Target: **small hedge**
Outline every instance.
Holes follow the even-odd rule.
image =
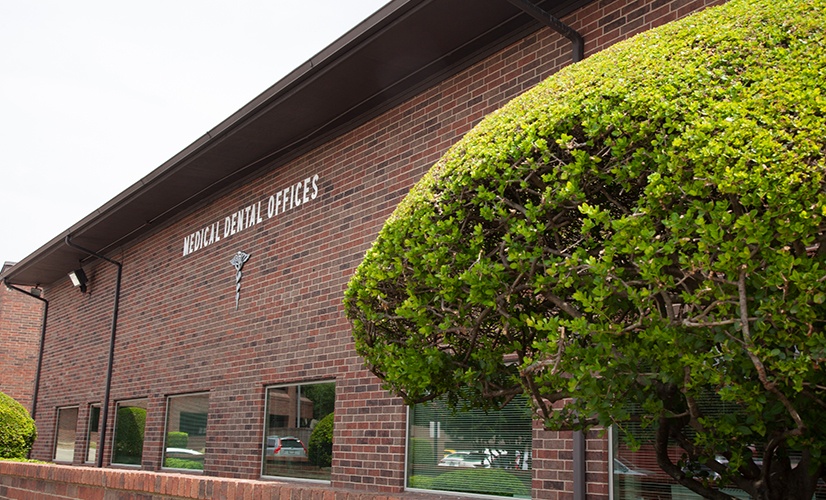
[[[15,400],[4,393],[0,392],[0,458],[17,459],[25,459],[30,451],[37,434],[35,423],[25,408]]]
[[[442,457],[435,454],[433,443],[429,438],[410,438],[411,456],[412,463],[421,464],[437,464]]]
[[[198,470],[203,470],[203,462],[199,460],[195,460],[169,457],[164,460],[164,467],[171,468],[181,469]]]
[[[308,461],[313,465],[320,467],[330,467],[332,462],[332,449],[334,422],[334,414],[330,413],[319,421],[313,430],[308,445]]]
[[[137,464],[141,462],[146,416],[146,410],[138,407],[123,407],[118,410],[115,437],[114,463]]]
[[[427,476],[421,475],[410,476],[408,483],[408,486],[412,488],[425,489],[434,489],[433,484],[435,478]]]
[[[169,432],[167,435],[167,441],[166,448],[187,448],[188,444],[188,433],[184,432]]]
[[[530,491],[522,481],[506,471],[495,469],[481,469],[468,469],[445,473],[433,479],[429,489],[479,494],[516,497],[530,497]]]

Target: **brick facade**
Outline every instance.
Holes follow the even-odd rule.
[[[34,388],[43,310],[43,302],[11,288],[0,286],[0,347],[0,391],[15,399],[30,412],[32,411],[32,400]]]
[[[368,122],[283,165],[276,165],[252,179],[243,179],[219,195],[182,209],[177,217],[107,256],[124,264],[107,433],[111,438],[115,401],[146,397],[148,407],[142,469],[160,471],[167,395],[209,392],[209,418],[204,475],[249,480],[260,478],[266,386],[322,380],[336,381],[335,439],[331,486],[337,488],[392,494],[404,491],[406,411],[400,400],[386,393],[354,352],[348,324],[342,313],[342,291],[386,218],[408,190],[443,153],[484,116],[570,62],[570,42],[548,29],[542,29],[479,63],[439,83]],[[37,419],[39,433],[32,458],[51,460],[58,407],[79,407],[75,465],[83,464],[89,405],[102,402],[114,299],[115,265],[98,261],[85,265],[90,281],[88,293],[82,294],[65,280],[46,286],[50,307]],[[585,37],[587,56],[627,37],[720,1],[596,0],[564,20]],[[250,205],[266,209],[269,197],[317,174],[318,197],[246,228],[187,255],[181,255],[185,237]],[[573,486],[572,441],[570,433],[553,433],[534,430],[533,498],[570,498]],[[593,433],[586,438],[586,476],[588,498],[607,498],[609,453],[605,438]],[[251,254],[243,268],[238,309],[235,302],[236,272],[229,261],[238,250]],[[102,453],[111,456],[111,439]]]

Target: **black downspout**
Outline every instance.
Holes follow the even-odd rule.
[[[585,452],[586,450],[585,435],[583,431],[574,431],[573,438],[573,500],[586,500],[586,472],[585,468],[586,462]]]
[[[28,291],[22,289],[10,283],[7,278],[4,278],[4,283],[7,288],[12,289],[39,300],[45,303],[41,325],[40,339],[36,369],[32,398],[31,411],[30,416],[36,420],[37,401],[41,372],[41,368],[43,356],[49,301]]]
[[[529,0],[507,0],[507,1],[568,39],[572,42],[572,62],[576,63],[584,59],[584,39],[581,34]],[[573,500],[586,500],[586,443],[585,434],[581,431],[574,431],[573,436]]]
[[[569,26],[565,24],[560,20],[536,5],[529,0],[506,0],[523,11],[552,29],[567,38],[572,42],[572,62],[580,62],[584,57],[584,39],[579,33]]]
[[[92,251],[79,246],[70,241],[70,235],[65,236],[65,242],[68,246],[87,253],[117,266],[117,274],[113,313],[107,367],[106,380],[101,412],[100,423],[99,443],[96,461],[96,466],[101,469],[103,465],[104,450],[106,439],[106,433],[108,417],[108,411],[110,400],[110,394],[117,323],[119,307],[119,299],[121,287],[122,264]]]

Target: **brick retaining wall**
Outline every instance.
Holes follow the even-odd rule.
[[[60,500],[71,499],[94,500],[161,500],[184,499],[314,500],[414,500],[426,497],[420,494],[405,493],[392,495],[340,489],[318,484],[222,478],[189,474],[163,473],[135,470],[105,468],[101,469],[61,465],[0,461],[0,500]],[[447,495],[425,495],[428,500],[440,499],[445,500],[461,498]]]

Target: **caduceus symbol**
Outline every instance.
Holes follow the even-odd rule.
[[[250,258],[250,254],[248,254],[242,251],[238,251],[235,255],[230,262],[236,270],[236,310],[238,309],[240,296],[240,283],[242,276],[242,269],[245,262]]]

